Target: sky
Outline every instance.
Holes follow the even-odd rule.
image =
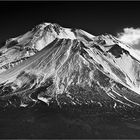
[[[70,2],[64,1],[58,2],[60,1],[41,1],[43,2],[35,1],[29,1],[31,2],[25,1],[21,2],[21,1],[10,2],[6,1],[7,2],[0,2],[0,43],[2,44],[7,39],[21,35],[32,29],[35,26],[43,22],[57,23],[63,27],[78,28],[82,29],[94,35],[98,35],[108,33],[115,35],[119,35],[117,34],[123,32],[125,28],[132,28],[136,29],[140,27],[140,2],[132,2],[126,1],[128,2],[115,1],[117,2],[111,1],[90,1],[86,2],[86,1],[76,2],[72,1]]]

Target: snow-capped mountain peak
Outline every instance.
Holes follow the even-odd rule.
[[[140,66],[140,58],[136,52],[128,45],[122,42],[117,38],[109,34],[95,36],[83,30],[79,29],[64,28],[57,24],[46,23],[42,23],[30,31],[23,35],[8,40],[5,45],[0,50],[1,55],[0,58],[0,79],[1,89],[0,98],[5,99],[10,99],[11,96],[16,95],[21,99],[22,105],[34,101],[42,100],[48,103],[53,100],[55,100],[60,104],[64,104],[69,103],[74,104],[91,103],[92,101],[103,103],[104,100],[108,101],[113,100],[118,103],[124,104],[130,106],[139,106],[140,102],[138,99],[140,96],[140,76],[139,72]],[[37,93],[37,97],[34,100],[31,96]],[[95,97],[97,93],[99,97]]]

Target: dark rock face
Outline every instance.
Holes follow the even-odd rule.
[[[63,28],[56,24],[45,23],[36,27],[36,28],[22,36],[10,40],[0,50],[1,55],[0,58],[0,94],[1,106],[7,106],[11,104],[15,106],[26,106],[35,104],[42,101],[48,104],[55,102],[60,106],[71,105],[84,105],[97,104],[101,107],[109,107],[115,109],[127,107],[132,108],[139,108],[140,104],[140,91],[139,93],[140,86],[138,78],[139,78],[139,74],[140,60],[134,53],[133,49],[129,48],[114,37],[110,35],[100,36],[96,37],[82,30],[77,29],[73,30],[67,28]]]

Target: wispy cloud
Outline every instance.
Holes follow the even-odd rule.
[[[124,27],[123,32],[117,34],[117,37],[122,41],[130,45],[135,45],[133,46],[137,45],[136,46],[139,44],[140,46],[140,28],[136,28],[136,29],[132,27],[130,28],[125,28]]]

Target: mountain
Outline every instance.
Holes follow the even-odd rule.
[[[5,107],[11,104],[17,106],[27,106],[31,103],[37,103],[42,101],[48,104],[52,103],[56,103],[60,106],[65,105],[97,104],[102,107],[108,105],[115,109],[119,107],[125,107],[136,108],[140,106],[140,58],[134,49],[130,46],[122,42],[117,38],[109,34],[95,36],[80,29],[76,29],[64,28],[57,24],[47,23],[42,23],[23,35],[7,40],[5,45],[0,50],[0,105]]]

